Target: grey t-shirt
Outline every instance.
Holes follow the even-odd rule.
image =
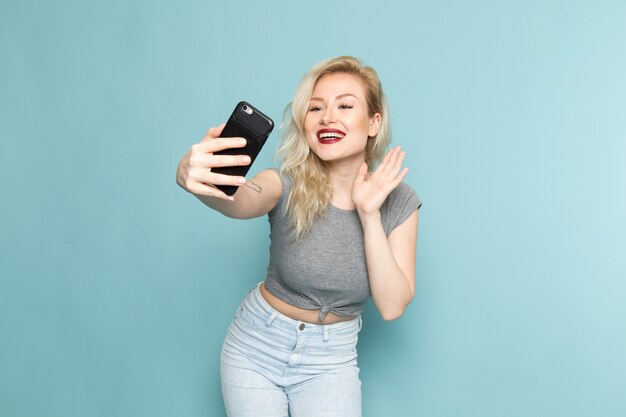
[[[329,204],[325,216],[316,220],[308,233],[294,241],[293,229],[285,212],[286,204],[291,187],[291,178],[281,174],[282,192],[278,202],[268,215],[271,228],[270,258],[265,286],[270,293],[291,305],[306,309],[319,310],[322,322],[328,311],[343,316],[357,315],[361,313],[370,295],[370,289],[365,256],[363,230],[356,210],[344,210]],[[381,207],[381,216],[384,229],[387,236],[421,206],[421,202],[412,188],[402,182],[388,197]]]

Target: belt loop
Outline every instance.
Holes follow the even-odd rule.
[[[269,317],[265,323],[266,327],[270,327],[272,323],[276,317],[278,313],[275,310]]]
[[[323,341],[328,343],[329,339],[328,325],[323,325]]]

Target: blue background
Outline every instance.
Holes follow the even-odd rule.
[[[439,1],[252,2],[248,1],[5,1],[0,2],[0,417],[224,416],[218,377],[219,351],[227,325],[246,291],[265,276],[269,230],[266,218],[237,222],[214,213],[174,183],[177,161],[212,126],[225,121],[237,100],[247,99],[278,121],[305,71],[320,59],[351,53],[378,69],[391,104],[394,142],[405,147],[410,172],[406,180],[422,197],[417,265],[417,294],[401,320],[385,324],[369,304],[359,345],[365,416],[499,417],[504,416],[625,416],[626,404],[626,3],[622,1]],[[272,165],[278,135],[274,133],[252,172]]]

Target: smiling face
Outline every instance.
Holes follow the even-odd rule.
[[[360,165],[365,159],[366,146],[369,137],[375,136],[378,132],[381,120],[380,114],[369,115],[365,89],[362,82],[357,76],[345,73],[337,73],[324,76],[315,84],[305,118],[304,123],[305,136],[311,150],[321,159],[327,162],[353,162]]]

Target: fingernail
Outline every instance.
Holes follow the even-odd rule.
[[[239,141],[239,144],[243,146],[246,145],[247,141],[244,139],[243,139]]]
[[[245,184],[246,183],[246,179],[244,178],[239,178],[238,177],[237,182],[241,184]]]
[[[241,162],[246,164],[249,163],[250,163],[251,159],[249,156],[244,156],[241,158]]]

